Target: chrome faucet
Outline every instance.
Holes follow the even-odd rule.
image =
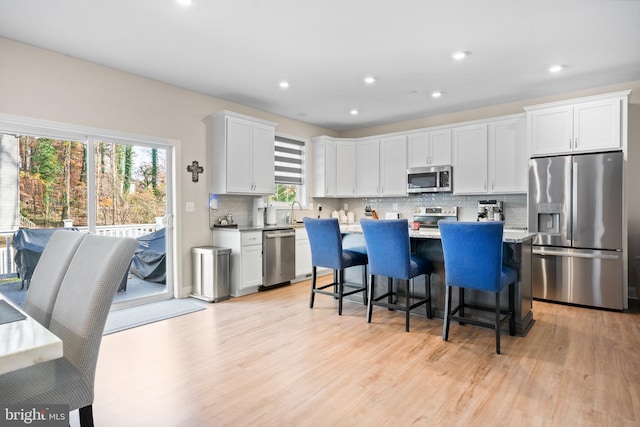
[[[294,224],[296,222],[294,216],[294,207],[296,203],[298,204],[300,212],[302,209],[302,207],[300,202],[296,200],[295,199],[291,206],[290,223],[290,224]]]

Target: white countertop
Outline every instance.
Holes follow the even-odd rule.
[[[525,230],[517,229],[505,229],[503,235],[503,241],[509,243],[522,243],[525,241],[534,237],[536,233],[531,233]],[[418,230],[410,230],[409,234],[411,238],[436,239],[440,239],[440,233],[438,228],[430,229],[423,229]],[[354,223],[352,224],[340,224],[341,233],[362,233],[361,225]]]
[[[34,365],[38,363],[62,357],[63,355],[63,344],[60,338],[59,338],[35,320],[27,315],[26,319],[0,324],[0,374]],[[5,300],[15,307],[7,298],[0,294],[0,298]]]

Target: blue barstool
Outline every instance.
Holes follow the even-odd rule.
[[[427,259],[411,255],[408,221],[404,219],[394,220],[375,220],[363,219],[360,221],[365,239],[369,262],[369,268],[371,277],[367,308],[367,323],[371,322],[373,305],[385,307],[389,309],[405,311],[406,319],[406,331],[409,332],[409,323],[410,311],[419,306],[426,305],[428,318],[432,318],[431,307],[430,276],[432,265]],[[425,296],[416,297],[410,293],[410,280],[422,274],[426,275],[426,285]],[[393,289],[393,278],[405,281],[404,304],[393,301],[397,294]],[[375,296],[375,283],[374,278],[378,276],[388,277],[387,292],[379,296]],[[387,301],[381,301],[386,297]]]
[[[338,315],[342,314],[343,297],[363,291],[363,303],[366,303],[367,277],[367,254],[362,251],[343,249],[343,245],[338,220],[334,218],[326,219],[316,219],[305,217],[303,221],[309,238],[312,258],[312,286],[310,298],[310,309],[314,304],[314,297],[316,293],[333,296],[338,299]],[[354,266],[364,266],[362,283],[350,283],[344,281],[344,269]],[[318,287],[316,283],[317,275],[317,267],[331,268],[334,273],[334,282],[323,286]],[[344,291],[344,287],[351,288],[348,292]],[[326,290],[333,286],[333,291]]]
[[[509,320],[510,335],[515,335],[514,302],[514,285],[517,279],[517,271],[510,267],[503,265],[502,251],[503,229],[503,222],[460,222],[440,221],[439,226],[443,248],[446,279],[445,314],[443,329],[443,340],[447,342],[449,331],[450,320],[454,320],[462,324],[466,323],[495,329],[496,341],[496,353],[500,355],[500,327]],[[464,288],[491,292],[495,293],[495,307],[464,304]],[[482,320],[465,315],[465,308],[490,312],[495,316],[493,321]],[[509,312],[500,311],[500,292],[509,285]],[[451,311],[451,294],[454,286],[459,288],[459,305]]]

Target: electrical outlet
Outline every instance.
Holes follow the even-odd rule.
[[[193,202],[186,202],[186,212],[194,212],[195,210],[195,203]]]
[[[317,207],[318,205],[318,211],[322,211],[322,204],[318,203]]]
[[[348,211],[348,205],[349,204],[345,203],[343,208],[344,208],[345,211]]]

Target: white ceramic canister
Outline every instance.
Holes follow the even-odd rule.
[[[347,222],[350,223],[354,223],[355,221],[355,214],[352,212],[348,212],[347,217]]]

